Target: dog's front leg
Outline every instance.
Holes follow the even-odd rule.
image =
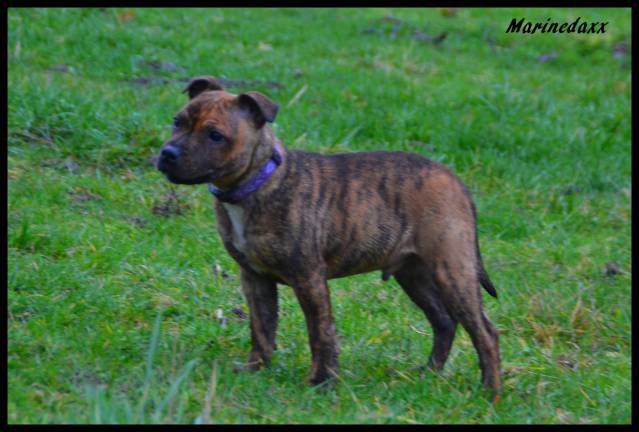
[[[332,377],[337,375],[339,350],[334,321],[331,310],[330,295],[325,276],[320,271],[308,277],[293,284],[293,288],[302,308],[306,318],[310,347],[312,355],[312,365],[310,377],[310,384],[317,385]]]
[[[242,290],[247,300],[250,312],[250,319],[252,347],[248,363],[241,367],[236,369],[237,371],[245,369],[252,370],[257,370],[269,364],[272,354],[276,347],[275,340],[278,316],[278,300],[276,283],[272,280],[261,276],[247,269],[241,268],[241,282]]]

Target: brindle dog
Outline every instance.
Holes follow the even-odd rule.
[[[172,136],[162,148],[157,167],[174,184],[207,184],[217,197],[215,204],[219,232],[227,251],[241,266],[241,285],[249,305],[252,348],[246,368],[256,370],[268,364],[274,350],[278,313],[277,283],[292,286],[305,314],[312,353],[311,384],[319,384],[337,374],[339,351],[327,280],[381,269],[383,280],[393,276],[410,297],[423,311],[433,327],[434,341],[428,364],[433,370],[440,370],[447,361],[458,322],[467,330],[478,353],[483,382],[496,397],[501,387],[498,333],[483,311],[480,285],[496,298],[496,292],[483,266],[477,239],[475,206],[467,189],[456,176],[443,165],[414,154],[399,152],[379,152],[323,155],[287,149],[277,140],[267,122],[273,122],[279,106],[257,91],[236,95],[226,92],[214,77],[193,78],[186,89],[191,101],[176,115]]]

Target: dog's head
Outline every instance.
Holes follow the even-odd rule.
[[[246,173],[254,160],[268,159],[272,151],[272,142],[265,140],[266,122],[274,122],[279,106],[260,93],[251,91],[236,95],[226,92],[216,78],[207,76],[192,78],[184,91],[188,93],[189,101],[184,108],[175,115],[171,137],[163,146],[158,158],[157,167],[172,183],[187,184],[214,183],[220,187],[229,186]]]

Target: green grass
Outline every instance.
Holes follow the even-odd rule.
[[[9,94],[8,177],[8,417],[9,423],[150,423],[629,423],[631,414],[630,55],[619,47],[631,37],[629,9],[521,10],[460,9],[454,17],[444,17],[439,10],[339,9],[112,10],[10,9],[8,19]],[[289,147],[324,152],[391,150],[413,151],[449,165],[470,188],[477,202],[482,255],[500,298],[484,298],[487,312],[500,331],[505,386],[500,403],[491,405],[480,385],[477,357],[467,334],[459,330],[449,362],[441,375],[415,372],[430,352],[432,331],[423,316],[394,282],[382,283],[378,273],[331,281],[334,310],[341,346],[341,377],[333,390],[307,387],[310,357],[303,315],[290,288],[281,286],[278,348],[271,368],[255,374],[232,374],[232,367],[245,360],[251,345],[248,322],[233,315],[232,308],[247,310],[239,288],[238,267],[224,250],[216,230],[211,197],[205,187],[171,186],[148,162],[168,136],[172,116],[185,102],[180,79],[202,74],[263,82],[229,87],[231,91],[260,90],[282,105],[274,128]],[[510,19],[571,21],[579,17],[586,21],[609,21],[606,35],[505,34]],[[440,45],[414,39],[414,28],[430,35],[448,32]],[[148,61],[169,62],[159,72]],[[385,14],[403,20],[397,30]],[[543,63],[538,58],[551,52],[557,57]],[[131,80],[153,77],[149,86]]]

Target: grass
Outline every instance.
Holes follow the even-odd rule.
[[[8,422],[19,423],[629,423],[631,414],[630,65],[630,10],[618,9],[461,9],[448,18],[440,9],[10,9],[8,15],[9,94],[8,144]],[[248,310],[239,289],[238,267],[225,251],[218,236],[210,196],[205,187],[171,186],[148,162],[168,136],[172,116],[185,102],[183,79],[204,73],[231,79],[230,91],[259,90],[281,104],[275,131],[288,146],[322,153],[389,149],[416,152],[451,166],[470,188],[477,202],[482,256],[501,297],[485,299],[487,312],[500,331],[505,388],[500,403],[491,405],[480,385],[476,354],[466,333],[460,330],[444,373],[416,373],[430,351],[432,331],[423,316],[394,282],[381,283],[379,272],[330,282],[341,349],[341,377],[333,390],[307,387],[310,357],[303,315],[290,288],[281,286],[278,347],[272,368],[253,374],[232,374],[232,367],[245,360],[251,345],[248,322],[232,309]],[[609,21],[604,35],[505,34],[513,16],[533,21]],[[441,44],[419,39],[448,32]]]

